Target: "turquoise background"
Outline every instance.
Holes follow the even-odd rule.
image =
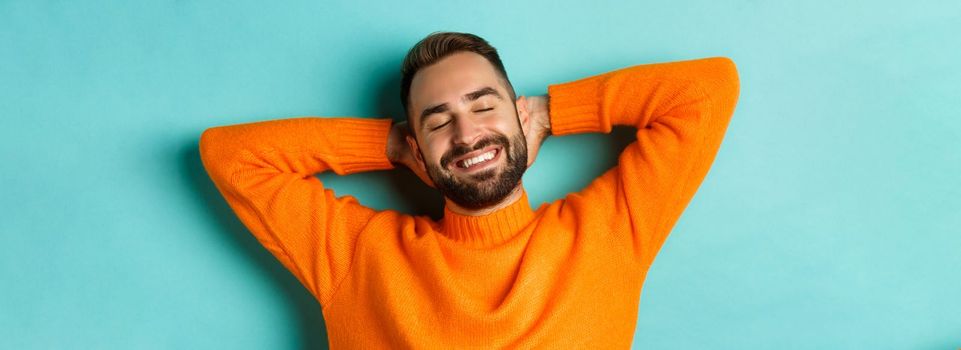
[[[732,57],[741,73],[741,98],[715,164],[654,263],[644,288],[634,343],[636,349],[956,349],[961,347],[961,180],[961,2],[856,1],[768,2],[762,1],[578,2],[530,1],[280,2],[0,1],[0,282],[0,349],[298,349],[327,347],[325,328],[317,302],[245,229],[213,187],[200,162],[197,145],[200,132],[211,126],[297,116],[399,117],[398,65],[409,46],[434,30],[468,31],[483,36],[499,49],[518,94],[543,94],[545,86],[636,64],[717,56]],[[525,180],[533,206],[577,190],[614,163],[616,155],[633,137],[629,128],[610,135],[592,134],[550,138]],[[382,171],[349,176],[319,175],[329,186],[372,207],[438,214],[439,195],[420,196],[425,188],[407,171]]]

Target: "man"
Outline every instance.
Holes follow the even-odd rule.
[[[517,98],[495,49],[479,37],[464,33],[433,33],[416,44],[409,52],[402,68],[402,101],[409,120],[394,125],[390,119],[300,117],[209,128],[201,135],[200,150],[206,170],[233,210],[260,242],[311,291],[322,307],[331,348],[629,348],[635,329],[641,287],[654,257],[709,170],[735,108],[739,92],[739,78],[732,60],[720,57],[634,66],[547,87],[547,95]],[[637,139],[618,157],[618,164],[580,191],[532,210],[520,180],[546,136],[590,132],[609,132],[614,124],[637,127]],[[446,197],[442,220],[366,208],[350,196],[337,197],[313,175],[329,169],[340,175],[392,168],[403,163]],[[577,159],[569,159],[567,165],[576,169]]]

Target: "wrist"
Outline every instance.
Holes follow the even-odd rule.
[[[397,163],[398,160],[397,149],[396,145],[399,140],[400,136],[398,132],[398,126],[395,122],[392,126],[388,135],[386,147],[386,156],[388,160],[392,163]]]
[[[544,123],[546,130],[546,135],[551,135],[552,126],[551,122],[550,113],[550,96],[546,94],[544,96],[544,107],[543,118],[542,122]]]
[[[540,130],[542,139],[552,134],[551,129],[550,106],[550,96],[548,94],[537,96],[532,116],[536,124]]]

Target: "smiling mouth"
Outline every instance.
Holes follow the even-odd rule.
[[[458,170],[470,172],[483,168],[493,163],[498,159],[502,149],[498,147],[481,154],[454,162],[454,167],[458,169]]]

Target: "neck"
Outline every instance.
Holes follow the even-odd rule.
[[[521,196],[522,192],[522,183],[519,183],[504,199],[497,203],[488,207],[477,209],[472,209],[464,208],[447,198],[445,198],[445,202],[452,212],[462,215],[477,216],[483,216],[515,203]]]

